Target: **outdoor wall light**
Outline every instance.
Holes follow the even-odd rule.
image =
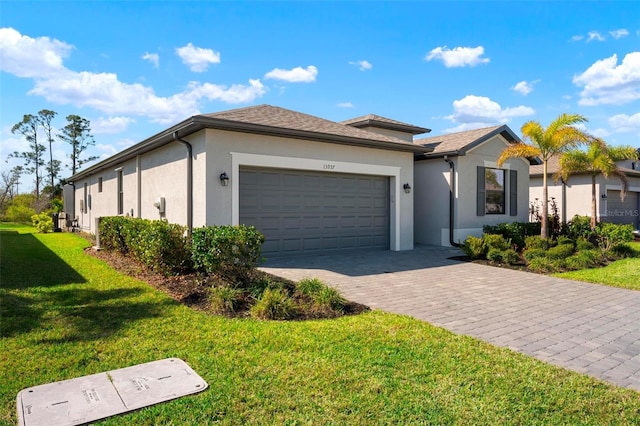
[[[602,199],[606,199],[607,198],[607,194],[605,193],[604,192],[601,196]]]
[[[409,183],[405,183],[403,186],[403,188],[405,192],[406,194],[407,192],[407,194],[411,192],[411,187]]]
[[[224,172],[220,174],[219,178],[222,186],[228,186],[229,181],[229,177],[226,172]]]

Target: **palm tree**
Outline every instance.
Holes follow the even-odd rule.
[[[591,141],[592,137],[573,125],[588,121],[584,116],[577,114],[570,114],[562,113],[544,129],[539,122],[535,121],[526,122],[521,129],[524,141],[506,147],[496,161],[499,167],[509,158],[540,158],[543,164],[543,182],[541,238],[548,239],[548,195],[547,176],[548,162],[551,157]],[[526,143],[527,139],[531,143]]]
[[[553,177],[556,179],[561,178],[567,181],[570,175],[580,173],[586,173],[591,175],[592,187],[591,220],[590,224],[592,231],[596,226],[596,217],[597,213],[596,208],[596,178],[598,174],[602,174],[607,180],[611,176],[618,178],[621,182],[622,188],[620,195],[623,202],[628,188],[628,181],[626,175],[620,169],[616,163],[619,161],[630,160],[638,160],[638,154],[637,149],[630,146],[625,146],[613,147],[608,145],[600,139],[595,139],[589,145],[587,151],[573,150],[564,153],[560,158],[560,171]]]

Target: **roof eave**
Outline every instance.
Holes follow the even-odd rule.
[[[375,127],[398,131],[408,133],[415,135],[427,133],[431,132],[431,129],[419,127],[418,126],[406,125],[397,124],[373,119],[367,119],[355,122],[346,124],[346,125],[358,128],[371,127]]]

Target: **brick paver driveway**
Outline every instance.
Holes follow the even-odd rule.
[[[640,390],[640,292],[590,284],[458,261],[450,258],[461,254],[458,250],[431,246],[418,246],[415,250],[402,252],[384,251],[336,255],[269,260],[262,269],[273,274],[296,280],[306,277],[317,277],[337,288],[350,300],[390,312],[408,315],[448,329],[456,333],[468,335],[530,355],[544,361],[598,378],[620,386]]]

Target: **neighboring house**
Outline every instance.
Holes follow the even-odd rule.
[[[623,224],[632,224],[636,230],[640,228],[640,161],[633,162],[629,160],[617,163],[620,169],[628,177],[629,187],[624,201],[620,198],[621,183],[618,178],[611,176],[606,180],[602,174],[596,175],[596,201],[597,221],[609,222]],[[556,182],[553,177],[559,170],[559,156],[553,156],[548,163],[548,193],[549,199],[553,198],[558,208],[558,212],[562,221],[568,221],[576,215],[591,216],[592,194],[592,182],[591,175],[586,173],[571,175],[565,183],[560,179]],[[541,205],[542,195],[543,165],[531,165],[530,170],[530,186],[529,195],[531,203]]]
[[[529,192],[529,162],[523,159],[512,159],[497,168],[496,160],[505,147],[520,140],[507,125],[496,126],[416,140],[414,143],[423,145],[431,151],[416,155],[415,172],[415,243],[447,246],[462,243],[469,235],[482,236],[483,225],[494,225],[507,222],[528,222]]]
[[[351,249],[375,249],[408,250],[414,247],[414,193],[407,189],[414,186],[414,153],[422,154],[432,149],[412,143],[413,135],[428,132],[427,129],[372,115],[340,123],[269,105],[263,105],[194,116],[72,176],[65,190],[65,210],[87,232],[96,233],[96,219],[103,216],[123,215],[151,219],[163,218],[192,228],[210,225],[240,224],[255,225],[267,238],[262,250],[265,256],[296,254],[328,253]],[[439,195],[444,201],[447,193]]]

